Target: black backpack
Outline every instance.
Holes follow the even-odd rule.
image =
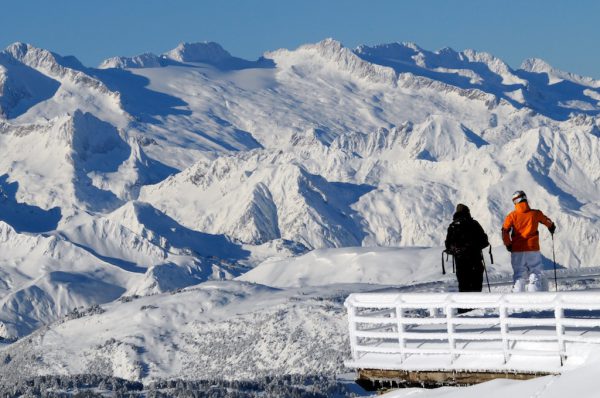
[[[487,236],[477,222],[471,218],[465,218],[467,217],[454,220],[449,226],[446,241],[446,251],[454,256],[459,256],[468,252],[476,253],[489,245]]]

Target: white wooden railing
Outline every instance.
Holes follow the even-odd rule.
[[[580,344],[600,344],[600,293],[586,292],[540,292],[512,294],[466,293],[370,293],[350,295],[345,302],[348,312],[349,330],[352,358],[346,365],[357,368],[404,369],[418,369],[479,368],[487,366],[496,369],[515,369],[544,370],[560,368],[571,354],[581,355]],[[475,310],[459,315],[457,311],[462,308]]]

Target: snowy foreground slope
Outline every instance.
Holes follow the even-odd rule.
[[[412,388],[393,391],[380,396],[387,398],[403,398],[407,397],[436,398],[440,397],[449,398],[474,398],[483,396],[491,398],[500,398],[509,396],[516,398],[542,397],[547,398],[560,398],[572,396],[591,398],[598,396],[596,379],[600,365],[597,359],[598,352],[594,351],[595,358],[586,365],[559,376],[548,376],[525,381],[504,380],[500,379],[468,387],[443,387],[433,390],[416,389]]]
[[[240,281],[207,282],[172,292],[145,296],[126,296],[111,303],[72,312],[62,319],[39,329],[30,335],[3,348],[4,360],[0,364],[5,386],[22,379],[32,379],[37,375],[60,375],[94,374],[142,381],[150,389],[161,380],[262,380],[266,377],[287,374],[335,378],[346,372],[342,362],[350,357],[344,301],[350,292],[378,291],[422,292],[456,290],[454,276],[439,277],[437,268],[421,264],[419,269],[413,268],[420,260],[439,253],[432,249],[327,249],[273,264],[265,263],[246,275],[262,279],[264,283],[282,284],[279,272],[261,272],[283,266],[300,281],[308,263],[327,264],[331,274],[319,278],[321,286],[276,288]],[[524,382],[499,380],[468,388],[444,388],[433,390],[407,389],[389,393],[391,398],[417,395],[425,397],[451,396],[462,397],[484,392],[500,397],[501,392],[516,397],[529,397],[536,393],[543,393],[553,397],[572,389],[575,379],[580,397],[594,397],[595,389],[587,377],[598,372],[597,354],[590,350],[587,363],[572,367],[561,376],[551,376]],[[334,281],[359,277],[379,284],[341,284]],[[391,259],[398,262],[384,274],[379,268],[369,265],[385,263]],[[573,288],[586,288],[591,281],[585,281]],[[388,285],[380,283],[386,275]],[[494,286],[495,291],[509,288]],[[353,394],[352,390],[342,389],[345,393]],[[354,393],[367,394],[355,388]]]
[[[574,396],[590,398],[597,396],[596,385],[593,378],[597,373],[597,366],[584,369],[578,369],[578,372],[573,372],[560,378],[551,376],[524,382],[518,382],[506,380],[497,380],[466,388],[457,388],[445,387],[434,390],[420,390],[414,389],[398,390],[380,396],[390,398],[419,397],[424,398],[474,398],[484,396],[492,398],[498,398],[510,396],[516,398],[542,397],[553,398],[560,398],[568,396]]]
[[[343,362],[349,355],[346,314],[343,302],[350,292],[384,289],[388,286],[399,286],[403,291],[434,290],[446,289],[454,284],[452,275],[441,278],[437,265],[431,262],[415,267],[422,257],[438,256],[439,252],[433,249],[355,249],[320,250],[288,261],[280,260],[278,265],[303,283],[302,287],[270,287],[282,284],[280,274],[271,271],[274,265],[266,263],[239,279],[261,279],[262,284],[240,281],[207,282],[165,293],[146,295],[125,295],[111,303],[70,312],[67,316],[5,347],[4,354],[10,356],[11,360],[0,365],[0,372],[11,377],[41,374],[99,373],[134,380],[148,381],[169,378],[198,379],[223,377],[229,379],[253,379],[272,374],[322,374],[335,375],[344,371]],[[305,278],[307,262],[328,263],[329,275],[319,275],[319,284]],[[373,262],[387,264],[385,268],[371,266]]]
[[[526,190],[533,207],[539,207],[557,223],[556,258],[560,268],[598,267],[600,243],[600,81],[557,70],[541,60],[531,59],[515,70],[489,53],[443,49],[432,53],[408,42],[349,49],[330,39],[296,49],[268,52],[255,62],[236,58],[215,43],[184,43],[166,53],[113,58],[92,69],[75,59],[18,42],[0,52],[0,284],[0,335],[7,343],[2,373],[22,377],[43,374],[98,373],[145,381],[164,378],[245,377],[296,373],[309,374],[342,372],[341,360],[347,353],[342,299],[350,292],[394,285],[407,289],[448,289],[439,272],[439,251],[457,201],[465,203],[487,231],[495,248],[501,247],[499,230],[514,190]],[[491,275],[507,275],[508,256],[498,251]],[[541,231],[542,253],[552,259],[549,234]]]

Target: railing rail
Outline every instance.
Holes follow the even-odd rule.
[[[574,343],[600,344],[600,293],[590,292],[539,292],[511,294],[468,293],[360,293],[350,295],[344,303],[348,310],[349,332],[353,366],[373,355],[386,362],[386,368],[394,367],[400,369],[408,358],[441,355],[448,357],[450,365],[460,357],[486,356],[499,356],[505,366],[516,357],[547,357],[553,361],[560,361],[560,367],[569,355],[569,348]],[[459,315],[459,309],[475,310]]]

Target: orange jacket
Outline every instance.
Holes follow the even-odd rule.
[[[538,224],[541,223],[550,228],[554,223],[539,210],[531,209],[526,201],[515,204],[515,210],[508,214],[503,224],[502,233],[503,241],[506,246],[512,245],[512,252],[536,251],[540,251],[539,240]]]

